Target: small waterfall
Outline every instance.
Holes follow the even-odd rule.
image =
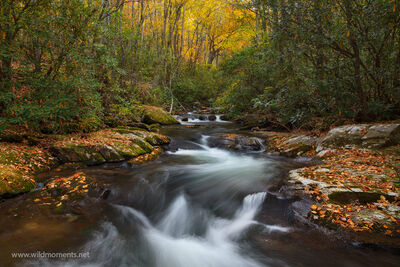
[[[195,114],[191,112],[188,113],[184,115],[175,115],[174,117],[183,125],[189,125],[201,123],[208,123],[212,122],[223,123],[232,123],[229,121],[223,120],[221,119],[222,115],[200,114]],[[210,116],[213,116],[213,119],[210,119]]]
[[[168,209],[165,215],[157,225],[156,227],[143,227],[144,241],[151,252],[151,257],[157,267],[185,267],[189,266],[198,267],[258,267],[263,265],[241,254],[240,248],[234,240],[245,232],[254,223],[253,219],[262,204],[267,193],[257,193],[246,197],[236,215],[231,220],[212,217],[208,217],[207,230],[204,236],[195,236],[188,233],[189,229],[193,227],[194,221],[185,219],[194,214],[190,210],[186,198],[182,195],[178,196]],[[137,211],[133,212],[128,206],[124,215],[129,217],[132,215],[145,224],[149,220],[143,220],[144,215]]]
[[[189,211],[189,207],[184,195],[180,195],[171,205],[167,210],[165,215],[162,219],[158,226],[158,227],[162,232],[172,236],[177,237],[181,236],[189,232],[190,228],[190,224],[192,217]]]

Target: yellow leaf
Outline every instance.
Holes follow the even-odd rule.
[[[350,35],[350,31],[347,32],[347,37],[351,36]]]
[[[118,52],[116,50],[115,53],[116,57],[118,54]]]

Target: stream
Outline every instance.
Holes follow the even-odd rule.
[[[301,222],[298,212],[310,205],[308,201],[293,197],[280,188],[290,169],[301,167],[302,161],[269,155],[260,151],[233,151],[210,145],[210,138],[219,134],[240,132],[236,124],[220,121],[219,116],[215,122],[191,120],[183,124],[199,126],[189,128],[182,125],[165,127],[160,131],[171,138],[172,142],[157,160],[138,165],[123,163],[89,167],[81,170],[111,190],[108,198],[87,207],[94,219],[90,220],[76,216],[50,216],[40,212],[34,212],[25,204],[32,198],[28,194],[0,203],[0,266],[127,266],[150,267],[247,267],[270,266],[399,266],[400,256],[388,249],[367,247],[338,238],[335,234]],[[12,259],[9,253],[37,251],[64,252],[89,252],[91,257],[62,260],[38,258]]]

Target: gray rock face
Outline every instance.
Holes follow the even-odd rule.
[[[219,137],[210,137],[208,140],[209,145],[213,147],[218,147],[231,149],[241,151],[263,151],[265,148],[264,144],[265,140],[255,137],[250,137],[242,135],[234,134],[230,134],[232,135],[223,135]]]
[[[362,137],[362,141],[364,146],[380,146],[395,145],[399,143],[400,143],[400,124],[389,124],[385,125],[375,125],[371,126],[366,134]]]
[[[387,224],[390,222],[390,218],[383,212],[378,210],[373,210],[365,209],[353,215],[353,221],[358,224],[363,223],[375,223],[377,222],[381,224]]]
[[[124,157],[119,153],[112,147],[107,145],[104,145],[98,148],[98,149],[100,153],[104,158],[107,162],[120,162],[124,160]]]
[[[317,144],[318,140],[318,138],[310,136],[302,135],[300,135],[289,139],[283,143],[284,146],[289,148],[284,150],[281,154],[292,157],[297,156],[299,156],[311,150]]]
[[[321,151],[327,148],[336,148],[356,146],[367,148],[379,148],[391,145],[395,145],[400,143],[400,124],[381,124],[377,125],[363,124],[358,125],[349,125],[335,128],[329,131],[327,135],[318,143],[317,152]]]
[[[65,146],[55,146],[50,149],[51,153],[63,163],[76,162],[80,162],[85,163],[89,165],[95,165],[105,163],[106,159],[102,155],[97,149],[92,147],[79,145],[69,145]]]

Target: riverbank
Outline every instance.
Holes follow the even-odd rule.
[[[0,198],[7,198],[36,189],[37,183],[36,175],[66,164],[85,165],[97,165],[105,163],[113,163],[131,160],[138,162],[152,159],[158,153],[161,146],[170,143],[169,138],[158,133],[160,125],[179,123],[171,116],[157,107],[149,107],[142,120],[150,124],[131,122],[125,125],[89,133],[57,134],[44,134],[36,132],[32,132],[22,129],[5,131],[0,137]]]
[[[318,136],[305,133],[300,134],[256,131],[257,133],[269,137],[268,148],[268,153],[277,153],[284,156],[295,157],[314,157],[322,160],[322,165],[307,167],[290,171],[288,181],[288,188],[292,194],[310,199],[314,202],[303,217],[313,223],[335,231],[365,244],[385,245],[392,247],[400,247],[400,176],[400,124],[392,123],[393,124],[357,125],[351,125],[334,128],[324,135]]]

